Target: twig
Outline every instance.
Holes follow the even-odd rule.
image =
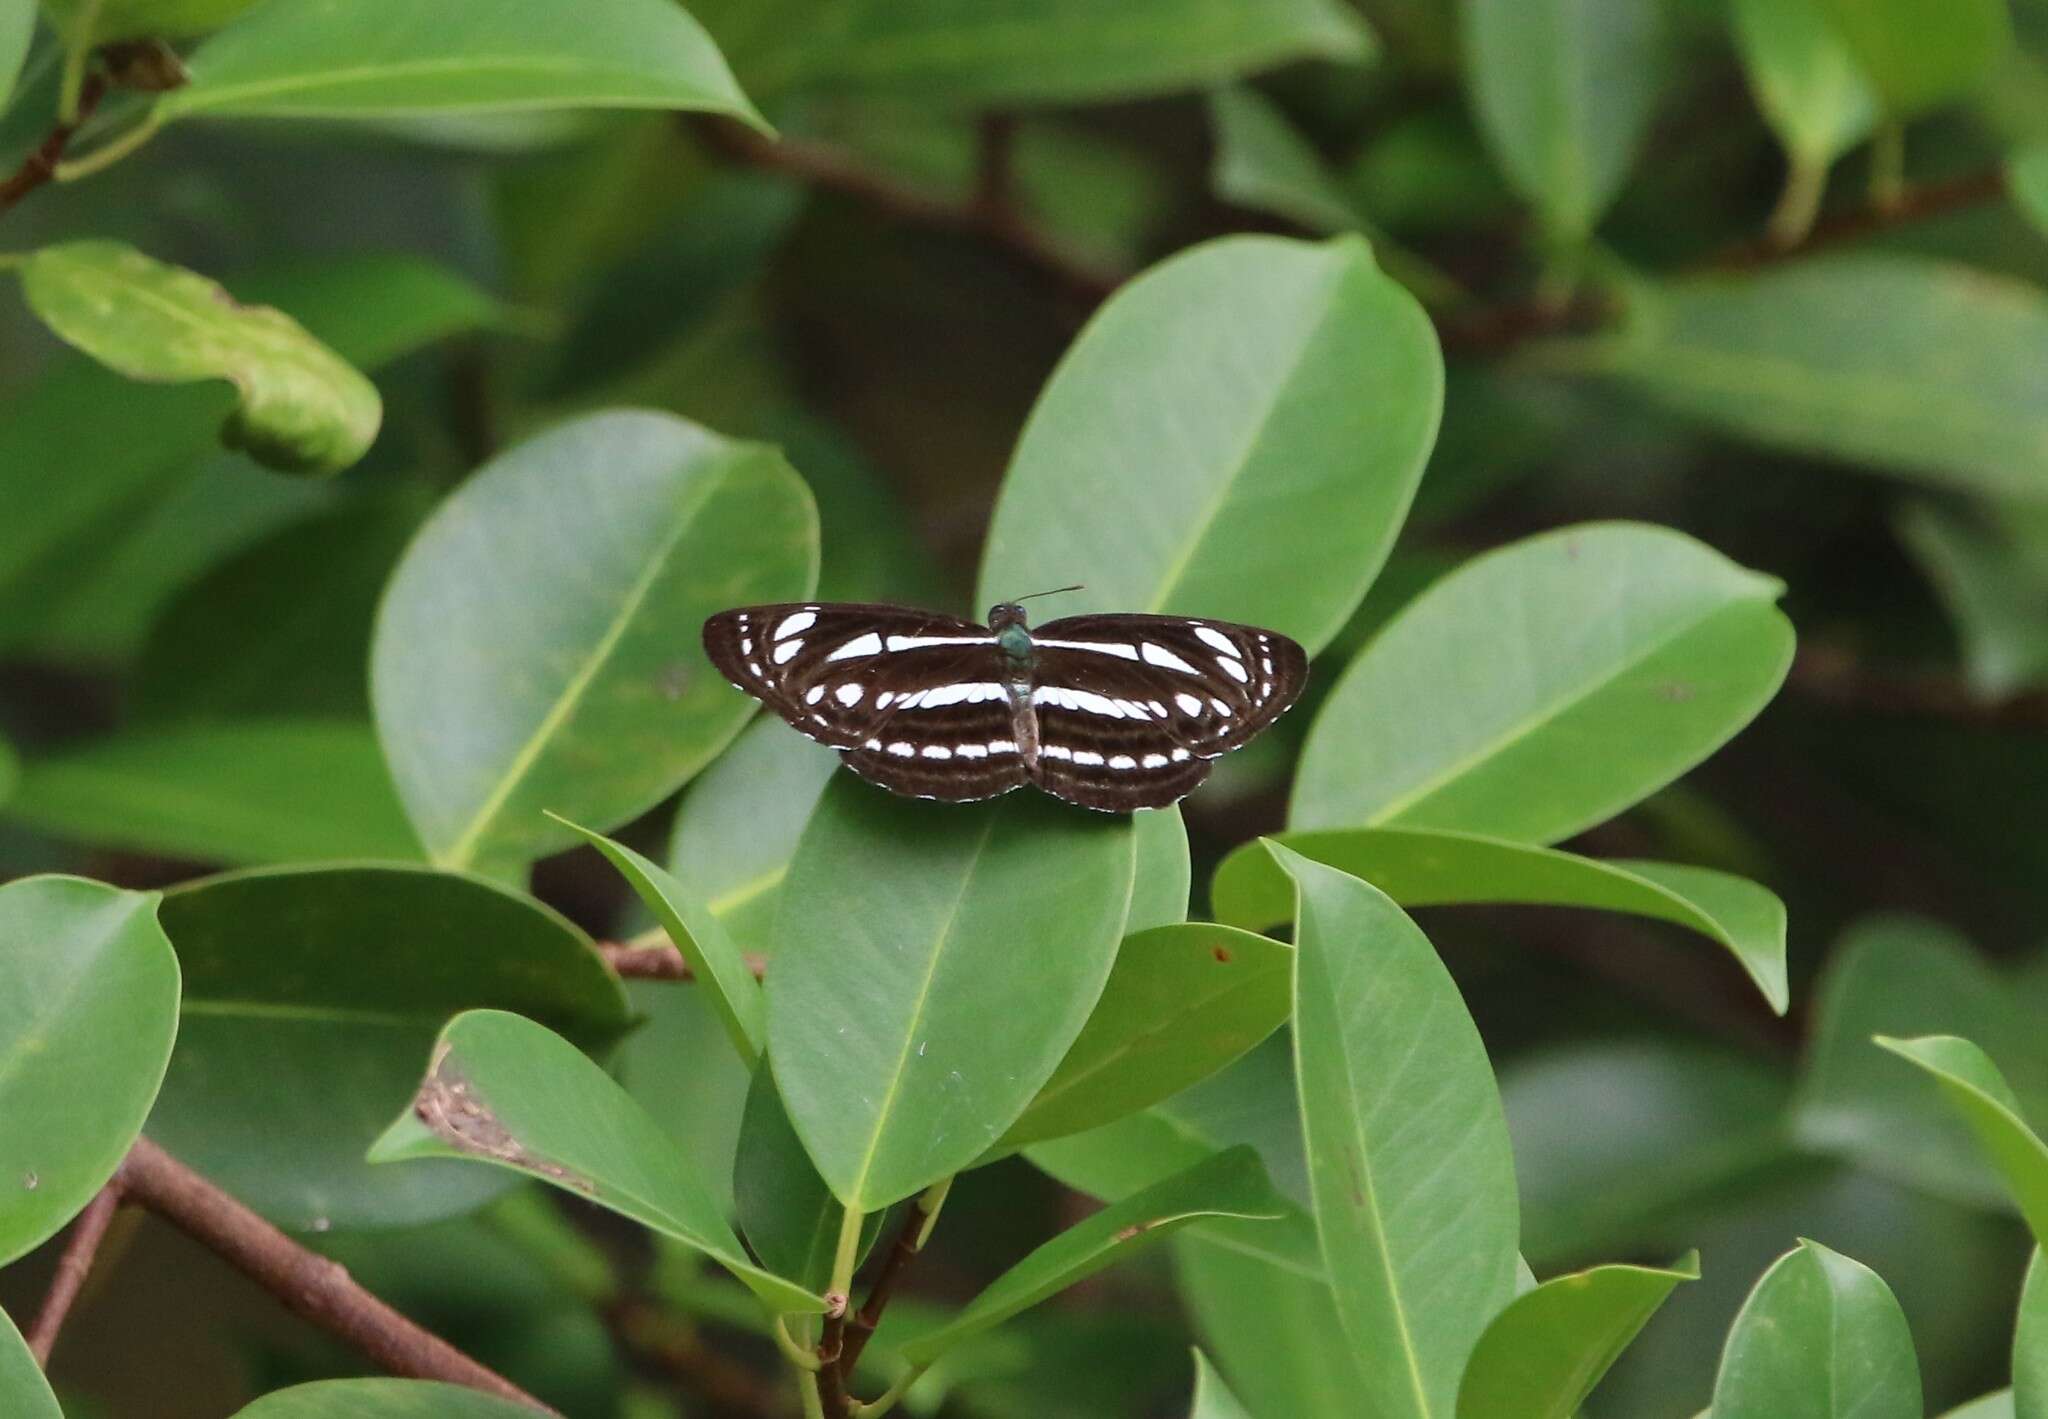
[[[688,962],[671,943],[605,942],[598,943],[598,950],[617,975],[623,978],[687,982],[695,981],[694,973]],[[749,969],[756,979],[762,979],[766,968],[765,958],[750,952],[745,958]]]
[[[2033,690],[1996,701],[1978,698],[1952,676],[1932,672],[1884,670],[1863,665],[1855,654],[1838,647],[1819,645],[1802,648],[1795,654],[1787,685],[1808,699],[1836,707],[1893,716],[1931,718],[1989,730],[2041,731],[2048,728],[2048,693]]]
[[[1015,261],[1052,279],[1066,294],[1093,306],[1109,296],[1127,274],[1097,266],[1017,211],[1007,191],[998,191],[999,200],[985,200],[991,174],[987,159],[991,149],[1003,150],[1008,142],[999,126],[993,143],[984,130],[984,162],[976,192],[966,201],[950,200],[867,167],[826,146],[797,140],[772,140],[727,120],[709,120],[700,128],[715,148],[730,158],[756,168],[786,173],[818,188],[850,197],[908,224],[978,236]],[[1008,186],[1006,157],[994,173]]]
[[[79,93],[75,117],[71,122],[58,122],[34,151],[30,153],[17,170],[0,185],[0,212],[4,212],[30,193],[53,180],[71,140],[92,115],[107,90],[107,81],[102,75],[95,73],[87,76]]]
[[[118,1177],[101,1188],[74,1222],[46,1296],[27,1339],[31,1351],[38,1364],[47,1367],[55,1342],[89,1274],[104,1237],[122,1201],[122,1187]]]
[[[850,1375],[880,1322],[899,1281],[927,1241],[950,1187],[950,1178],[926,1191],[911,1203],[863,1306],[847,1325],[847,1334],[840,1362],[842,1373]]]
[[[301,1247],[267,1221],[147,1140],[139,1139],[117,1175],[127,1198],[153,1211],[211,1249],[279,1299],[291,1311],[347,1341],[393,1376],[444,1381],[482,1391],[546,1414],[557,1412],[410,1320],[357,1284],[340,1264]]]
[[[1766,266],[1905,225],[1964,210],[2002,198],[2007,190],[2006,174],[2001,166],[1947,180],[1901,189],[1892,205],[1866,205],[1819,220],[1799,242],[1788,245],[1767,238],[1730,247],[1704,263],[1708,269],[1736,271]]]

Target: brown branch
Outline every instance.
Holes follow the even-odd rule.
[[[146,1139],[138,1139],[117,1176],[127,1198],[151,1210],[215,1252],[275,1296],[292,1312],[349,1342],[393,1376],[441,1381],[475,1389],[547,1414],[557,1412],[413,1322],[357,1284],[340,1264],[303,1248],[258,1215]]]
[[[74,1222],[50,1286],[26,1341],[38,1364],[47,1367],[55,1342],[89,1274],[104,1237],[122,1201],[122,1187],[118,1177],[101,1188]]]
[[[30,193],[52,180],[71,140],[90,117],[106,92],[107,83],[104,77],[96,73],[86,76],[80,91],[73,122],[56,124],[36,149],[28,155],[19,168],[0,185],[0,214],[5,212]]]
[[[1938,719],[1988,730],[2037,732],[2048,729],[2048,692],[2030,691],[1996,701],[1978,698],[1952,676],[1933,672],[1880,669],[1864,665],[1854,653],[1838,647],[1818,645],[1801,648],[1795,655],[1787,680],[1788,686],[1807,699],[1833,707],[1890,716]]]
[[[839,1365],[842,1375],[850,1375],[879,1324],[901,1277],[919,1253],[922,1238],[930,1216],[924,1205],[927,1194],[920,1194],[907,1208],[902,1224],[862,1307],[849,1323]]]
[[[1786,246],[1766,238],[1731,246],[1705,263],[1709,269],[1740,271],[1777,263],[1913,223],[1969,209],[2002,198],[2008,189],[2004,168],[1997,167],[1907,189],[1892,204],[1869,204],[1822,219],[1798,242]]]
[[[1051,279],[1064,293],[1091,306],[1105,299],[1125,278],[1125,273],[1100,267],[1018,212],[1009,190],[1008,131],[1000,119],[983,132],[982,161],[976,193],[963,202],[949,199],[872,169],[824,145],[795,140],[773,140],[730,121],[709,120],[699,128],[717,150],[733,160],[764,170],[785,173],[820,189],[848,196],[906,224],[976,236],[1019,264]]]
[[[695,981],[695,974],[689,963],[671,943],[641,944],[605,941],[597,943],[598,952],[620,978],[688,982]],[[745,958],[751,972],[757,980],[763,977],[766,966],[765,957],[749,952]]]
[[[816,1353],[821,1366],[815,1378],[826,1419],[848,1419],[852,1409],[852,1399],[846,1387],[846,1338],[849,1298],[842,1296],[827,1296],[836,1305],[825,1316]]]

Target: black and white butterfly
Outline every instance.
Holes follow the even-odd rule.
[[[1307,657],[1297,642],[1275,632],[1227,622],[1162,615],[1082,615],[1055,620],[1032,633],[1018,603],[993,606],[987,627],[953,616],[890,605],[790,603],[729,609],[706,620],[702,637],[710,659],[738,688],[756,697],[809,737],[837,748],[857,775],[900,794],[951,801],[986,799],[1028,783],[1086,808],[1117,812],[1173,804],[1206,778],[1214,759],[1248,742],[1292,705],[1307,679]]]

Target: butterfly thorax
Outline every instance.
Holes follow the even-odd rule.
[[[997,643],[1011,661],[1028,664],[1032,656],[1032,643],[1023,609],[1015,603],[999,603],[990,609],[988,623]]]
[[[1000,603],[990,609],[988,623],[1004,656],[1004,683],[1012,714],[1011,732],[1020,754],[1028,765],[1036,766],[1039,753],[1039,734],[1032,699],[1035,654],[1024,611],[1016,603]]]

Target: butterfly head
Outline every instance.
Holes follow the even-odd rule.
[[[990,609],[987,622],[999,645],[1011,659],[1023,660],[1030,656],[1031,642],[1024,609],[1015,602],[1003,602]]]

